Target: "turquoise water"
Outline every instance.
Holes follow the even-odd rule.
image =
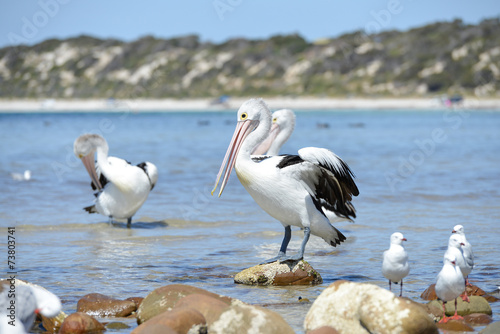
[[[496,291],[500,283],[499,251],[500,189],[500,112],[457,110],[416,111],[297,111],[297,126],[292,136],[282,149],[281,153],[296,153],[299,148],[310,146],[329,148],[343,158],[356,174],[361,195],[353,200],[358,216],[355,223],[336,224],[348,240],[335,249],[313,236],[309,242],[305,257],[323,277],[324,283],[318,286],[292,287],[252,287],[233,284],[233,276],[238,272],[276,254],[282,239],[283,228],[256,205],[233,174],[221,198],[209,195],[236,123],[236,112],[132,113],[64,113],[0,114],[0,220],[1,224],[0,247],[7,249],[6,226],[16,226],[16,268],[20,278],[44,286],[61,297],[65,313],[74,313],[79,297],[96,292],[119,298],[146,295],[155,288],[172,283],[190,284],[254,304],[263,305],[281,314],[298,333],[302,332],[302,322],[310,304],[297,302],[299,296],[313,301],[330,283],[338,279],[372,283],[387,288],[387,283],[380,272],[382,252],[389,247],[389,235],[396,231],[402,232],[409,241],[405,245],[410,257],[411,271],[405,282],[405,295],[417,301],[427,286],[435,282],[453,225],[462,224],[476,256],[476,266],[470,276],[471,281],[488,292]],[[132,229],[126,229],[124,222],[110,227],[105,216],[87,214],[82,208],[91,204],[93,199],[89,178],[82,164],[72,153],[73,140],[85,132],[98,132],[107,139],[111,155],[126,159],[135,164],[144,161],[153,162],[159,169],[159,182],[134,218]],[[298,250],[303,233],[295,229],[289,248],[291,252]],[[22,173],[26,170],[32,171],[31,181],[14,181],[9,173]],[[136,325],[133,319],[122,320],[132,327],[117,333],[129,333]],[[500,304],[492,304],[495,321],[499,320]]]

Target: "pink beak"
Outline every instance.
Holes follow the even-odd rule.
[[[92,151],[92,154],[88,154],[88,155],[81,158],[82,161],[92,181],[98,190],[102,190],[102,186],[100,183],[99,178],[96,172],[95,168],[94,155]]]
[[[232,138],[228,148],[225,155],[223,162],[219,171],[214,188],[211,193],[214,193],[221,177],[224,171],[224,175],[220,189],[219,196],[220,197],[226,185],[232,170],[236,162],[236,159],[243,142],[246,138],[258,125],[259,121],[246,119],[248,120],[238,122]]]

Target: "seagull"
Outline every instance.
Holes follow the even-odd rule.
[[[473,269],[474,265],[474,255],[472,251],[472,246],[466,239],[463,225],[457,225],[453,228],[452,233],[462,236],[462,241],[465,245],[461,247],[466,264],[470,269],[469,274],[472,269]],[[466,281],[466,285],[471,285],[468,280],[468,273],[467,276],[464,276]]]
[[[257,155],[278,155],[281,148],[284,143],[288,140],[292,133],[295,127],[295,115],[293,111],[289,109],[282,109],[275,111],[272,115],[272,125],[269,134],[265,140],[257,147],[255,149],[252,154]]]
[[[435,287],[436,294],[439,299],[443,301],[443,317],[438,323],[446,323],[449,319],[460,320],[464,318],[457,315],[457,298],[461,295],[465,288],[465,281],[461,271],[457,265],[456,258],[453,254],[445,254],[443,267],[437,277],[437,281]],[[455,301],[455,314],[451,317],[446,317],[445,310],[446,312],[445,303],[454,299]]]
[[[94,205],[84,208],[88,213],[99,213],[110,218],[110,225],[114,219],[127,219],[127,227],[131,226],[132,217],[145,202],[150,192],[154,187],[158,178],[158,172],[156,166],[149,162],[143,162],[135,166],[122,159],[114,157],[108,157],[108,145],[106,141],[102,136],[95,134],[84,134],[76,139],[74,143],[74,152],[77,157],[81,159],[92,181],[91,184],[92,188],[97,191]],[[94,159],[94,153],[97,153],[97,166],[95,166]]]
[[[31,178],[31,171],[29,170],[25,170],[24,173],[10,173],[12,179],[16,181],[29,181]]]
[[[23,282],[19,280],[15,282],[15,288],[12,288],[12,285],[2,284],[4,290],[0,292],[0,333],[19,334],[27,333],[33,326],[37,314],[39,313],[46,317],[51,318],[57,316],[60,312],[62,306],[60,300],[57,296],[45,289],[37,285]],[[11,313],[8,308],[12,305],[12,301],[14,301],[15,311],[14,317],[10,317]]]
[[[239,179],[244,187],[262,209],[274,218],[281,222],[285,230],[284,237],[278,255],[264,263],[303,259],[305,248],[311,234],[321,237],[330,245],[335,246],[347,239],[342,233],[332,226],[322,210],[323,206],[344,218],[355,218],[355,209],[351,203],[352,197],[359,194],[352,171],[344,161],[328,149],[310,147],[299,150],[298,155],[263,156],[257,161],[252,159],[251,152],[268,136],[271,126],[271,113],[262,99],[250,99],[242,104],[237,113],[238,123],[218,174],[212,194],[214,193],[223,174],[219,195],[220,197],[234,168]],[[287,256],[286,252],[291,236],[291,226],[303,227],[304,237],[299,252],[293,256]]]
[[[452,234],[449,239],[449,244],[444,256],[446,258],[447,255],[453,255],[456,259],[456,264],[460,269],[464,278],[468,276],[472,269],[465,260],[462,248],[464,245],[462,236],[457,234]],[[469,297],[468,299],[467,290],[462,297],[463,300],[469,302]],[[465,286],[464,289],[465,291]]]
[[[397,283],[401,281],[400,293],[400,297],[402,296],[403,284],[403,279],[409,274],[410,268],[408,262],[408,257],[407,253],[402,245],[402,242],[407,240],[402,233],[396,232],[391,235],[390,240],[390,248],[383,253],[382,272],[383,276],[389,280],[389,288],[391,291],[391,282]]]

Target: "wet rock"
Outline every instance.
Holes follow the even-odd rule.
[[[464,316],[464,318],[465,322],[474,326],[491,324],[489,323],[493,322],[493,318],[490,315],[484,314],[475,313]]]
[[[86,313],[90,315],[101,317],[125,317],[129,315],[136,310],[136,306],[135,302],[128,300],[120,300],[112,298],[108,296],[97,293],[94,293],[83,296],[78,302],[77,305],[77,312],[82,312]]]
[[[138,309],[144,298],[142,297],[130,297],[124,300],[133,301],[136,305],[136,309]]]
[[[490,315],[493,313],[491,307],[484,297],[478,296],[469,296],[470,303],[464,302],[461,298],[457,298],[457,310],[459,315],[464,316],[470,314],[476,313],[480,313]],[[454,301],[450,301],[446,303],[446,315],[450,316],[454,315],[455,309]],[[435,300],[428,303],[431,308],[441,307],[441,317],[442,315],[442,301]]]
[[[138,325],[165,311],[173,309],[177,302],[181,299],[192,294],[203,294],[219,300],[228,304],[229,305],[231,301],[231,298],[218,295],[196,287],[180,284],[173,284],[158,288],[153,291],[146,296],[137,311],[137,319]]]
[[[277,261],[272,263],[259,265],[246,269],[237,274],[234,279],[235,283],[251,285],[303,285],[318,284],[322,283],[321,275],[315,270],[305,261],[301,260],[299,261],[291,261],[281,262]]]
[[[494,322],[479,332],[479,334],[496,334],[500,333],[500,322]]]
[[[59,330],[62,324],[67,316],[64,312],[61,311],[57,316],[52,318],[48,318],[40,314],[39,315],[41,318],[42,324],[46,331],[50,333],[57,333]]]
[[[208,333],[220,334],[231,333],[248,333],[271,334],[277,333],[284,334],[288,333],[293,334],[293,330],[280,315],[272,311],[256,306],[246,304],[238,300],[233,300],[230,307],[223,312],[217,321],[216,321],[208,328]]]
[[[474,285],[466,287],[468,296],[481,296],[485,298],[488,302],[494,302],[500,300],[496,297],[486,294],[485,291],[478,287]],[[435,292],[435,284],[431,284],[421,295],[421,298],[428,301],[437,299],[437,296]]]
[[[107,329],[110,330],[117,330],[126,329],[130,328],[130,326],[124,323],[120,322],[111,322],[105,325],[106,330]]]
[[[77,312],[68,316],[64,321],[60,329],[59,334],[70,334],[97,333],[101,333],[105,331],[105,327],[101,323],[91,316],[81,312]]]
[[[440,330],[456,332],[474,332],[474,329],[463,321],[464,320],[451,320],[446,323],[438,323],[437,325]]]
[[[170,311],[166,311],[155,316],[139,326],[130,333],[133,334],[150,334],[154,331],[164,329],[158,333],[164,333],[171,329],[175,333],[182,334],[186,334],[194,327],[205,327],[206,321],[201,313],[191,308],[177,308]]]
[[[438,333],[438,330],[432,318],[427,314],[425,307],[406,298],[398,298],[393,293],[372,284],[355,283],[342,280],[335,282],[323,291],[310,308],[305,318],[304,325],[307,332],[325,326],[330,326],[342,333],[369,333],[373,332],[388,333]]]
[[[178,308],[188,308],[195,309],[203,315],[206,320],[207,325],[211,326],[210,325],[220,318],[220,316],[230,305],[220,300],[207,295],[197,294],[191,294],[179,300],[175,307]]]
[[[323,326],[318,328],[307,332],[307,334],[340,334],[337,330],[329,326]]]

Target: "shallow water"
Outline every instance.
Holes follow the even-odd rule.
[[[297,112],[297,126],[292,136],[282,149],[282,153],[295,153],[300,147],[313,146],[329,148],[343,158],[356,174],[361,195],[353,200],[358,216],[355,223],[340,223],[336,225],[347,237],[347,242],[334,249],[320,239],[312,236],[304,256],[323,277],[324,283],[318,286],[286,287],[254,287],[233,284],[233,276],[238,272],[276,254],[282,238],[283,228],[256,205],[233,174],[221,198],[209,196],[236,122],[235,112],[135,113],[66,113],[0,114],[0,196],[1,248],[6,249],[6,226],[16,226],[16,268],[19,278],[44,286],[61,297],[65,313],[75,312],[78,299],[85,294],[97,292],[120,298],[146,295],[155,288],[174,283],[190,284],[253,304],[263,305],[281,314],[298,333],[303,332],[302,323],[311,303],[298,303],[298,297],[307,298],[312,302],[331,282],[340,279],[371,283],[387,288],[387,283],[381,274],[381,253],[388,248],[390,233],[401,231],[409,241],[405,245],[410,257],[411,271],[405,282],[403,294],[417,301],[427,286],[435,282],[453,225],[463,224],[476,256],[476,266],[470,276],[471,281],[488,292],[497,291],[500,281],[499,253],[500,187],[500,112],[457,110],[431,111],[311,111]],[[135,217],[132,229],[127,229],[123,222],[111,227],[104,216],[88,214],[81,209],[93,202],[88,174],[72,152],[73,140],[85,132],[100,132],[108,141],[111,155],[125,158],[134,164],[151,160],[159,169],[159,182]],[[32,179],[24,182],[12,180],[10,173],[20,173],[31,169]],[[295,229],[289,251],[297,251],[303,234]],[[136,325],[133,319],[119,319],[132,327],[116,333],[129,333]],[[495,322],[499,320],[500,303],[492,304]]]

